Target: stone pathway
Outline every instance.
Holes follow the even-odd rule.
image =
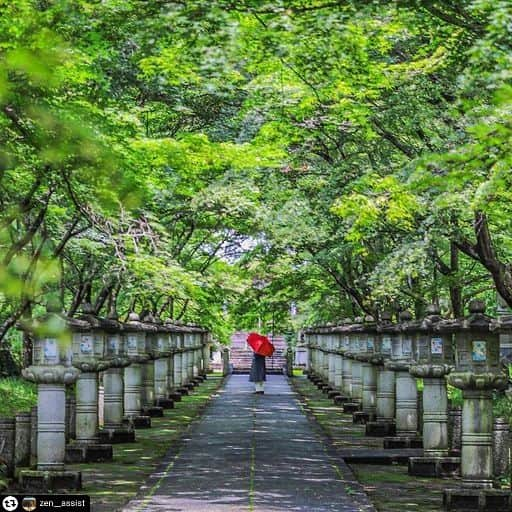
[[[193,427],[177,453],[169,455],[169,459],[142,490],[143,497],[128,504],[124,512],[282,512],[286,511],[307,512],[375,511],[343,460],[334,460],[315,427],[302,411],[294,393],[283,376],[269,376],[264,396],[254,395],[247,375],[233,375],[210,404],[201,419]]]

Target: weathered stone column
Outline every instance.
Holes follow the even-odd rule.
[[[99,433],[100,441],[106,443],[123,443],[135,441],[135,432],[132,424],[124,422],[124,369],[130,364],[130,360],[126,352],[125,339],[122,334],[122,326],[118,321],[118,315],[113,311],[107,320],[103,320],[106,334],[106,355],[110,367],[103,373],[104,401],[103,417],[104,421],[103,427]]]
[[[501,479],[510,477],[510,450],[511,446],[510,439],[510,425],[508,420],[504,418],[495,418],[493,428],[493,473],[495,478]]]
[[[157,329],[154,318],[151,314],[147,314],[142,320],[146,335],[145,339],[146,343],[145,351],[149,358],[142,366],[142,377],[143,381],[142,390],[142,414],[152,417],[163,417],[164,413],[163,408],[155,405],[156,400],[155,393],[155,361],[158,355],[156,347],[157,341]]]
[[[170,333],[168,340],[169,346],[168,371],[168,392],[167,396],[174,402],[181,401],[182,394],[178,391],[178,386],[175,380],[175,370],[176,354],[178,342],[179,332],[171,319],[167,319],[165,324]]]
[[[376,403],[376,420],[373,422],[368,422],[366,426],[366,435],[371,436],[391,436],[395,434],[395,391],[396,387],[395,374],[396,373],[386,367],[386,363],[391,359],[392,336],[398,336],[396,324],[391,324],[391,315],[385,311],[377,328],[380,340],[380,351],[381,361],[378,367],[377,380]]]
[[[352,360],[349,356],[350,350],[350,338],[346,331],[349,325],[345,325],[342,334],[342,348],[343,356],[342,369],[343,373],[342,388],[344,395],[350,400],[352,393]]]
[[[349,397],[343,396],[343,365],[342,342],[342,337],[340,331],[339,333],[340,326],[333,327],[333,335],[335,340],[334,345],[334,352],[335,350],[334,359],[335,374],[334,377],[334,385],[336,393],[333,398],[337,404],[341,404],[348,400]]]
[[[362,380],[362,411],[356,411],[353,416],[354,423],[365,423],[375,420],[376,414],[377,371],[378,365],[382,362],[382,358],[379,353],[380,347],[380,341],[376,331],[377,327],[373,317],[369,316],[365,318],[363,331],[360,335],[362,344],[361,348],[363,352],[356,355],[355,358],[361,362]]]
[[[146,342],[145,338],[146,334],[144,326],[140,321],[139,315],[132,311],[129,315],[128,320],[123,326],[123,332],[125,333],[126,353],[130,361],[130,366],[126,367],[124,371],[124,411],[127,421],[136,428],[147,428],[151,427],[151,420],[150,416],[142,414],[142,390],[143,380],[142,369],[144,364],[149,360],[149,356],[146,352]]]
[[[33,365],[23,370],[24,378],[38,384],[37,431],[37,470],[22,470],[19,474],[19,484],[22,489],[43,492],[68,489],[73,490],[81,490],[81,473],[74,471],[66,471],[65,464],[66,430],[65,426],[66,394],[65,387],[75,382],[79,374],[79,370],[68,366],[70,360],[65,353],[72,339],[66,329],[66,320],[60,313],[60,306],[52,304],[48,306],[48,314],[25,328],[34,334]],[[46,332],[46,337],[40,337],[40,332]]]
[[[183,346],[184,342],[182,329],[180,326],[180,331],[178,332],[176,349],[174,363],[174,379],[176,390],[182,394],[180,395],[188,394],[188,390],[182,386],[184,382],[182,373],[183,363]],[[223,351],[223,356],[225,355]]]
[[[206,380],[208,374],[211,372],[210,365],[210,356],[211,346],[212,342],[211,333],[205,331],[203,339],[203,351],[202,355],[203,365],[203,373]]]
[[[146,323],[150,323],[157,331],[150,338],[152,346],[151,348],[154,359],[154,405],[163,409],[170,409],[174,407],[174,401],[168,395],[168,389],[169,357],[171,352],[170,339],[172,330],[158,318],[150,317],[146,319]]]
[[[351,398],[350,402],[346,402],[343,407],[344,412],[353,413],[362,409],[362,397],[363,393],[362,378],[362,362],[355,357],[362,353],[366,340],[364,336],[361,336],[363,329],[363,318],[356,318],[353,323],[347,326],[346,332],[349,338],[350,343],[350,347],[349,351],[345,352],[345,357],[351,359]]]

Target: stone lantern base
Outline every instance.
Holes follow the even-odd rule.
[[[99,433],[99,437],[100,443],[113,444],[130,443],[136,441],[135,435],[135,431],[133,426],[125,425],[127,426],[118,426],[110,428],[105,426]]]
[[[413,476],[436,477],[450,477],[457,476],[460,471],[460,457],[448,457],[425,456],[421,457],[413,457],[409,458],[408,467],[408,474]]]
[[[391,421],[376,420],[378,421],[370,421],[366,423],[365,435],[371,437],[390,437],[396,435],[396,425]]]
[[[508,490],[484,489],[448,489],[444,491],[443,500],[443,508],[447,511],[470,511],[507,512],[512,510],[512,493]]]
[[[338,394],[338,395],[334,397],[334,403],[337,405],[342,405],[350,400],[350,398],[342,394]]]
[[[174,402],[171,398],[161,397],[160,398],[156,398],[155,402],[157,407],[161,407],[163,409],[173,409],[174,407]]]
[[[55,491],[73,490],[78,491],[82,490],[82,480],[80,472],[67,470],[57,471],[24,470],[19,473],[19,487],[25,491],[44,493]]]
[[[153,406],[143,406],[142,409],[142,415],[145,416],[149,416],[150,418],[155,417],[163,417],[164,415],[164,411],[163,407],[159,406]]]
[[[343,404],[343,412],[346,413],[354,413],[360,411],[363,405],[359,402],[351,401]]]
[[[142,429],[151,428],[152,424],[151,423],[151,417],[146,415],[139,415],[135,416],[131,416],[124,419],[123,421],[130,426],[135,429]]]
[[[341,396],[342,396],[341,392],[337,389],[335,389],[328,392],[328,398],[334,400],[335,400],[336,397]]]
[[[357,411],[353,413],[353,423],[356,424],[366,424],[370,422],[374,422],[376,418],[376,414],[364,411]]]
[[[113,449],[111,444],[90,444],[74,442],[66,446],[66,450],[65,463],[79,463],[102,462],[113,462]]]
[[[181,401],[182,395],[178,390],[174,390],[168,393],[168,398],[174,402],[178,402]]]
[[[383,442],[384,449],[418,449],[423,448],[423,439],[419,436],[404,436],[386,437]]]

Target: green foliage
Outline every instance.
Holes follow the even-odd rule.
[[[375,314],[380,307],[414,308],[419,315],[430,301],[438,301],[446,312],[457,316],[471,296],[478,295],[492,301],[495,287],[512,304],[511,250],[511,50],[509,2],[480,0],[327,3],[323,1],[219,2],[54,1],[0,2],[0,184],[2,191],[0,217],[0,339],[14,339],[12,328],[23,317],[39,316],[49,298],[58,296],[71,316],[89,301],[100,315],[115,307],[123,314],[134,308],[205,324],[225,343],[234,327],[295,331],[304,323],[335,321],[364,312]],[[487,228],[488,242],[480,240],[479,224]],[[485,243],[494,250],[489,260],[482,257]]]
[[[18,412],[30,412],[30,409],[37,404],[37,390],[36,386],[24,380],[12,378],[7,378],[5,379],[0,379],[0,394],[2,397],[2,402],[0,408],[0,416],[7,417],[12,417]]]

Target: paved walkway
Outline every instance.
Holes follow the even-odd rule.
[[[123,511],[128,512],[282,512],[286,511],[309,512],[374,511],[343,460],[334,460],[309,419],[305,416],[285,378],[281,376],[269,376],[264,395],[254,395],[247,375],[233,375],[210,404],[202,417],[194,426],[177,454],[169,454],[169,459],[152,478],[144,492],[145,497],[131,502]]]

